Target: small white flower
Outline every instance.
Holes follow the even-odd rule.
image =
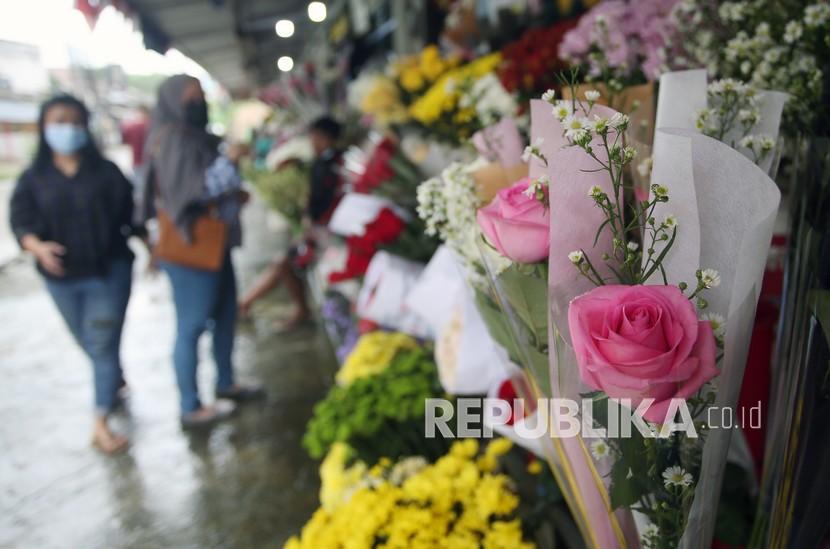
[[[595,199],[600,197],[603,195],[603,191],[601,187],[596,185],[594,185],[589,189],[588,196]]]
[[[565,130],[565,137],[574,142],[580,142],[589,136],[587,127],[590,123],[587,119],[578,117],[574,115],[571,115],[564,119],[562,123]]]
[[[523,162],[529,162],[530,158],[533,157],[541,158],[541,147],[544,141],[543,138],[537,138],[532,145],[526,146],[523,152],[522,157]]]
[[[652,190],[656,198],[666,198],[668,195],[668,189],[665,185],[660,185],[654,184],[656,185],[652,185]]]
[[[715,269],[705,269],[701,271],[700,277],[700,281],[704,286],[706,288],[714,288],[720,286],[721,280],[719,273]]]
[[[670,466],[662,473],[664,485],[667,489],[673,486],[687,487],[691,485],[693,481],[692,475],[688,473],[680,466]]]
[[[553,108],[553,113],[556,118],[561,122],[573,113],[573,107],[571,101],[558,100],[555,104]]]
[[[785,31],[783,38],[786,43],[791,44],[795,43],[802,36],[803,32],[803,28],[801,24],[797,21],[791,21],[786,24]]]
[[[532,179],[528,185],[528,187],[522,193],[529,198],[536,198],[539,191],[542,191],[544,187],[549,187],[550,181],[547,175],[543,175],[535,179]]]
[[[551,89],[549,89],[545,92],[544,92],[541,98],[544,101],[551,104],[554,104],[555,92],[555,90]]]
[[[639,247],[639,243],[632,241],[631,241],[627,243],[627,247],[629,251],[634,252],[636,252]]]
[[[633,160],[637,155],[637,151],[633,147],[627,146],[623,151],[623,162],[627,163]]]
[[[619,131],[623,131],[627,127],[629,123],[629,118],[627,115],[617,112],[611,118],[609,122],[609,126]]]
[[[580,250],[569,252],[568,256],[569,260],[575,265],[579,265],[583,262],[585,258],[584,253]]]
[[[602,460],[610,454],[610,449],[607,443],[603,440],[597,440],[593,442],[592,441],[590,449],[591,453],[596,460]]]
[[[609,120],[608,118],[595,115],[594,120],[588,123],[588,129],[598,134],[604,133],[607,129],[609,125]]]
[[[633,472],[630,466],[627,472],[626,477],[627,480],[633,478]]]
[[[600,97],[600,92],[592,89],[593,90],[588,90],[585,92],[585,96],[586,100],[590,103],[593,103],[597,101]]]
[[[772,137],[765,135],[761,135],[763,136],[759,136],[759,143],[760,147],[763,152],[768,152],[772,150],[775,146],[775,142]]]
[[[740,109],[738,113],[738,118],[741,123],[748,125],[753,125],[757,123],[760,119],[759,112],[753,109]]]
[[[815,28],[824,25],[830,18],[830,4],[824,3],[819,3],[808,6],[805,10],[804,21],[807,26],[811,28]]]
[[[657,538],[659,535],[659,529],[657,525],[653,523],[649,523],[644,529],[642,535],[643,539]]]
[[[726,322],[723,316],[719,314],[710,312],[702,315],[701,320],[709,321],[714,334],[717,338],[721,338],[725,335],[726,327]]]
[[[677,225],[677,220],[675,216],[673,215],[669,215],[664,218],[662,225],[663,227],[671,229],[676,227]]]
[[[755,136],[751,135],[747,135],[741,139],[738,143],[740,147],[742,147],[750,149],[754,148],[755,142]]]

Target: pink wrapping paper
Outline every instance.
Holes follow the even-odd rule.
[[[497,162],[506,167],[519,166],[522,162],[521,157],[524,147],[515,121],[510,118],[503,118],[499,123],[486,127],[473,135],[472,141],[480,155],[492,161]]]

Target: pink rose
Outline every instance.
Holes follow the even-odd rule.
[[[518,263],[531,263],[548,258],[550,244],[549,225],[550,216],[549,209],[538,200],[524,194],[530,183],[530,178],[525,178],[514,183],[511,187],[500,190],[490,203],[477,212],[477,221],[488,241],[504,256]]]
[[[597,288],[572,300],[568,312],[569,327],[582,381],[593,389],[601,390],[613,398],[629,398],[635,407],[645,398],[656,399],[642,417],[656,423],[664,423],[671,399],[688,399],[705,383],[720,373],[716,366],[716,348],[714,335],[709,321],[699,321],[693,304],[675,286],[643,286],[606,285]]]

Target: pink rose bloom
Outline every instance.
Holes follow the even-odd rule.
[[[488,205],[478,210],[477,215],[478,224],[489,242],[504,256],[518,263],[532,263],[548,258],[550,243],[549,227],[550,217],[549,209],[536,199],[523,194],[530,184],[530,178],[523,178],[508,188],[501,189]]]
[[[666,418],[671,399],[688,399],[705,383],[720,373],[716,366],[716,344],[710,322],[698,320],[695,308],[676,286],[645,286],[605,285],[576,298],[569,304],[568,321],[582,381],[591,388],[605,392],[611,398],[630,398],[635,408],[645,398],[656,399],[642,417],[652,422],[661,423],[675,418]]]

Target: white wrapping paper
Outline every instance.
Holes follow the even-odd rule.
[[[373,195],[358,193],[348,193],[340,201],[335,209],[329,222],[328,227],[331,232],[345,237],[350,236],[363,236],[365,232],[365,227],[377,218],[381,210],[385,208],[391,209],[399,217],[405,221],[409,220],[411,216],[407,211],[387,199]]]
[[[655,128],[674,128],[694,130],[698,111],[707,106],[707,77],[705,69],[664,73],[661,77]],[[750,134],[770,136],[773,140],[777,140],[783,108],[788,98],[788,94],[782,92],[763,90],[760,94],[758,106],[760,113],[760,121],[750,130]],[[770,154],[758,165],[767,173],[772,173],[777,163],[776,154]],[[726,143],[737,142],[741,137],[738,127],[726,135],[724,139]],[[751,158],[749,151],[742,148],[742,153]]]
[[[417,282],[411,289],[405,301],[408,308],[426,321],[436,336],[436,362],[443,387],[451,394],[468,395],[485,394],[494,383],[515,372],[517,367],[510,363],[505,352],[492,339],[477,309],[457,259],[449,248],[441,245]]]
[[[716,390],[715,406],[734,408],[740,389],[765,265],[780,198],[779,189],[763,170],[739,153],[722,143],[689,130],[663,129],[656,133],[653,181],[668,185],[670,201],[657,207],[656,216],[674,215],[678,222],[678,237],[664,264],[670,283],[686,281],[692,286],[695,282],[695,271],[700,268],[712,268],[720,272],[721,284],[705,293],[709,311],[723,315],[727,319],[724,355],[721,365],[722,374],[713,380]],[[721,482],[731,435],[731,430],[715,429],[709,433],[704,449],[702,469],[681,547],[707,547],[712,537]]]
[[[383,326],[421,338],[431,337],[431,331],[426,321],[406,305],[406,297],[419,278],[424,268],[422,264],[414,262],[395,256],[384,251],[379,251],[373,257],[366,272],[356,305],[356,311],[359,316],[373,321]]]

